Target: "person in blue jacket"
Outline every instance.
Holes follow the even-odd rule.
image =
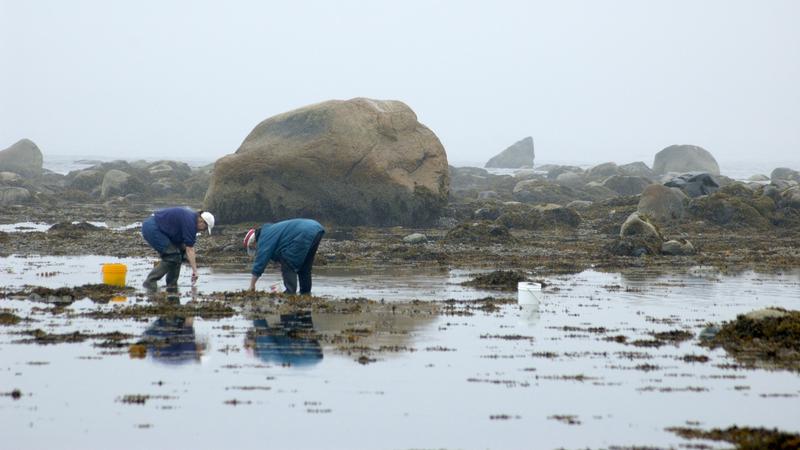
[[[166,275],[167,289],[176,289],[182,263],[184,259],[189,262],[192,269],[192,283],[198,279],[196,260],[196,254],[194,248],[197,232],[206,231],[210,234],[215,222],[214,216],[208,212],[202,211],[196,212],[186,207],[173,207],[159,210],[143,222],[142,229],[142,234],[147,243],[161,256],[161,261],[148,275],[142,286],[149,290],[155,290],[157,286],[157,281]]]
[[[255,290],[256,283],[262,274],[270,260],[280,263],[285,292],[294,295],[297,291],[297,282],[299,276],[300,292],[301,296],[310,294],[312,283],[311,273],[315,255],[325,230],[318,222],[310,219],[291,219],[276,223],[268,223],[257,229],[250,229],[247,233],[243,243],[249,254],[255,254],[250,285],[250,291]]]

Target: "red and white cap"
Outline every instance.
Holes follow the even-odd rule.
[[[255,247],[256,240],[255,239],[255,229],[250,228],[252,229],[249,229],[244,238],[243,243],[245,249],[250,249],[251,247]]]

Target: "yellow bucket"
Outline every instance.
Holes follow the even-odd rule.
[[[116,286],[125,286],[126,282],[126,278],[127,268],[125,264],[115,263],[107,263],[102,265],[102,269],[103,283],[106,284]]]

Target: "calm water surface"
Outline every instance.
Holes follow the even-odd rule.
[[[748,425],[800,432],[800,375],[782,371],[737,369],[723,351],[698,347],[696,339],[657,348],[638,347],[604,340],[607,336],[626,335],[629,341],[652,338],[647,333],[683,329],[698,334],[707,323],[733,319],[738,314],[769,305],[800,309],[800,273],[722,275],[703,268],[680,274],[658,275],[640,271],[610,274],[591,271],[549,279],[539,308],[504,305],[499,311],[468,316],[397,317],[363,314],[348,316],[315,313],[299,321],[324,335],[355,327],[374,330],[364,343],[374,349],[384,344],[408,350],[371,355],[377,360],[365,365],[325,341],[296,339],[281,331],[296,325],[291,319],[258,315],[257,308],[245,308],[239,316],[220,320],[191,319],[177,324],[170,318],[106,321],[37,313],[32,308],[50,308],[48,304],[0,299],[0,307],[35,321],[0,328],[0,393],[20,389],[22,399],[0,396],[0,427],[4,448],[324,448],[361,449],[456,448],[474,449],[565,448],[606,448],[613,445],[678,446],[685,442],[663,428],[697,423],[704,428]],[[342,271],[321,267],[315,277],[315,292],[334,298],[357,296],[387,300],[477,298],[496,293],[473,291],[458,284],[469,271]],[[120,261],[129,265],[129,284],[138,286],[152,263],[146,259],[115,259],[98,256],[30,258],[0,257],[3,285],[73,285],[99,281],[99,264]],[[118,331],[140,336],[179,336],[178,344],[148,351],[145,359],[132,359],[127,351],[94,347],[92,342],[52,345],[18,344],[18,332],[33,327],[56,333]],[[203,269],[199,292],[237,289],[246,286],[249,274]],[[71,304],[69,311],[119,307],[84,301]],[[122,402],[126,395],[150,395],[143,405]],[[707,363],[685,363],[684,355],[707,355]],[[192,301],[185,282],[183,302]]]

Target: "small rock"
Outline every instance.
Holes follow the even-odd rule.
[[[691,242],[687,240],[683,239],[681,240],[670,240],[662,244],[662,248],[661,250],[663,254],[680,256],[681,255],[691,255],[695,253],[695,249]]]
[[[423,243],[427,241],[427,236],[423,234],[419,233],[414,233],[404,237],[403,240],[405,243],[414,244]]]

